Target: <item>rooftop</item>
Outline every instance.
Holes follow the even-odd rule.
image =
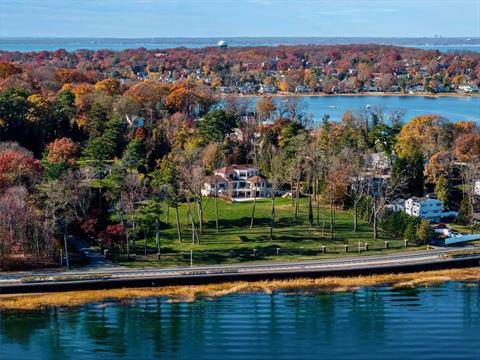
[[[229,173],[234,171],[235,170],[242,170],[253,169],[257,170],[257,167],[253,166],[254,165],[242,164],[234,164],[232,165],[226,166],[215,170],[215,172],[220,173]]]

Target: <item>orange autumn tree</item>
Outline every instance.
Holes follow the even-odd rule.
[[[180,111],[188,116],[192,116],[196,113],[206,113],[211,106],[217,101],[214,95],[209,87],[203,84],[190,80],[186,80],[175,84],[170,93],[165,100],[165,105],[172,111]]]
[[[64,85],[61,90],[62,91],[67,90],[71,90],[75,96],[75,104],[79,112],[85,112],[91,105],[93,101],[95,89],[93,85],[87,83],[75,84],[69,84]]]
[[[478,159],[480,159],[480,133],[471,133],[463,134],[456,138],[454,144],[454,152],[457,159],[461,161],[468,162]]]
[[[453,157],[451,151],[439,151],[430,157],[428,163],[425,167],[425,171],[427,176],[427,181],[430,183],[436,183],[439,177],[443,176],[444,178],[448,178],[451,172],[453,163]]]
[[[98,91],[102,91],[112,96],[112,95],[119,94],[120,90],[120,83],[118,80],[111,78],[107,78],[96,83],[95,86],[95,90]]]
[[[86,80],[84,75],[81,72],[77,71],[79,70],[62,68],[55,71],[55,77],[57,81],[63,84],[71,83],[82,82]]]
[[[268,96],[262,96],[262,98],[257,102],[256,106],[256,110],[258,115],[261,120],[268,120],[276,110],[277,109],[275,104],[273,101],[272,97]]]
[[[468,134],[477,131],[477,126],[475,122],[471,121],[458,121],[460,122],[453,123],[453,132],[454,138],[456,138],[461,135],[464,134]]]
[[[141,104],[143,104],[146,109],[155,109],[160,102],[170,93],[170,85],[156,82],[149,80],[140,82],[132,86],[129,90],[125,92],[124,96],[129,96],[137,101]]]
[[[1,79],[5,79],[10,76],[16,74],[18,74],[22,72],[21,68],[18,67],[13,64],[4,61],[0,61],[0,77]]]
[[[48,163],[52,164],[60,161],[64,161],[72,166],[75,162],[79,149],[79,145],[70,138],[65,137],[63,138],[57,139],[52,142],[47,146],[47,150],[48,154],[46,159]]]

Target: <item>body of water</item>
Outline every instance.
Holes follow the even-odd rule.
[[[387,114],[400,110],[404,112],[403,121],[408,121],[416,116],[431,114],[438,114],[453,122],[468,120],[480,123],[480,96],[443,96],[439,97],[407,96],[303,96],[299,99],[304,105],[306,112],[312,114],[314,121],[320,121],[325,114],[328,114],[332,120],[340,120],[346,111],[364,111],[369,105],[370,109],[376,106],[381,106]],[[281,96],[275,99],[278,103],[284,100]]]
[[[81,49],[98,50],[106,49],[119,51],[132,48],[161,49],[182,47],[193,48],[216,46],[220,38],[150,38],[135,39],[89,38],[0,38],[0,50],[28,52],[33,51],[54,51],[60,49],[64,49],[68,51],[73,51]],[[253,46],[267,46],[307,44],[320,45],[351,44],[370,44],[374,43],[379,44],[404,46],[430,50],[438,49],[443,52],[470,51],[479,52],[480,46],[477,39],[475,41],[464,39],[447,39],[443,42],[438,39],[430,38],[421,39],[401,38],[349,38],[289,37],[238,37],[225,39],[230,47]]]
[[[91,304],[72,309],[51,309],[35,312],[0,312],[0,359],[7,359],[224,359],[382,359],[420,359],[424,360],[459,359],[480,359],[480,290],[478,284],[451,282],[436,287],[398,290],[383,288],[372,288],[353,292],[322,294],[300,292],[292,293],[277,292],[271,295],[260,293],[231,295],[211,300],[198,300],[192,303],[171,303],[161,298],[142,299],[126,304],[111,303]]]

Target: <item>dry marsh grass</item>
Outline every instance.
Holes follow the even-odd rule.
[[[269,294],[276,290],[290,291],[295,290],[305,290],[319,292],[333,292],[354,291],[362,288],[382,285],[398,288],[434,285],[449,281],[480,281],[480,267],[475,268],[444,270],[413,273],[348,277],[304,278],[285,280],[246,282],[235,282],[216,284],[189,286],[176,286],[152,288],[128,288],[105,290],[92,290],[55,293],[26,294],[18,295],[0,295],[0,309],[7,310],[34,310],[49,307],[70,307],[90,303],[106,301],[125,301],[138,298],[165,296],[171,302],[190,302],[201,297],[212,298],[223,296],[234,293],[261,292]]]

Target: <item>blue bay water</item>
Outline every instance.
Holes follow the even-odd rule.
[[[480,96],[441,96],[437,97],[423,96],[305,96],[300,99],[304,104],[307,112],[312,114],[315,121],[319,121],[325,114],[329,115],[331,119],[336,120],[341,119],[344,113],[349,110],[354,112],[365,110],[368,105],[371,109],[376,106],[381,106],[387,114],[399,110],[404,112],[403,121],[409,121],[412,117],[430,114],[438,114],[453,122],[462,121],[474,121],[480,124]],[[282,101],[281,98],[276,101]]]
[[[328,114],[331,120],[336,121],[340,120],[346,111],[359,112],[365,111],[369,107],[371,112],[376,107],[381,107],[387,116],[393,112],[402,111],[403,114],[402,121],[407,122],[416,116],[431,114],[437,114],[442,116],[452,122],[465,121],[473,121],[480,124],[480,96],[379,96],[302,96],[297,98],[306,114],[310,114],[315,122],[319,122],[324,115]],[[250,101],[249,107],[253,109],[255,103],[260,97],[249,97]],[[284,97],[279,96],[273,99],[279,107],[282,101],[286,101]]]
[[[372,288],[351,292],[331,294],[296,292],[292,293],[276,292],[271,295],[260,293],[231,295],[211,300],[204,299],[189,303],[170,303],[161,298],[142,299],[127,303],[91,304],[72,309],[47,309],[36,312],[0,312],[0,359],[186,359],[367,359],[420,359],[424,360],[459,359],[480,359],[480,291],[478,283],[465,283],[451,282],[436,287],[395,290],[384,288]]]
[[[68,51],[73,51],[81,49],[98,50],[106,49],[118,51],[128,49],[145,48],[150,50],[182,47],[193,48],[216,46],[220,38],[174,38],[130,39],[74,38],[0,38],[0,50],[25,52],[36,51],[54,51],[60,49],[64,49]],[[431,50],[438,50],[442,52],[461,52],[465,51],[480,52],[480,47],[478,43],[469,44],[464,42],[457,44],[444,44],[410,43],[404,39],[372,38],[320,38],[310,37],[306,38],[288,37],[284,38],[256,37],[244,38],[226,38],[229,47],[252,46],[266,46],[312,44],[325,45],[362,43],[374,43],[396,45]]]

